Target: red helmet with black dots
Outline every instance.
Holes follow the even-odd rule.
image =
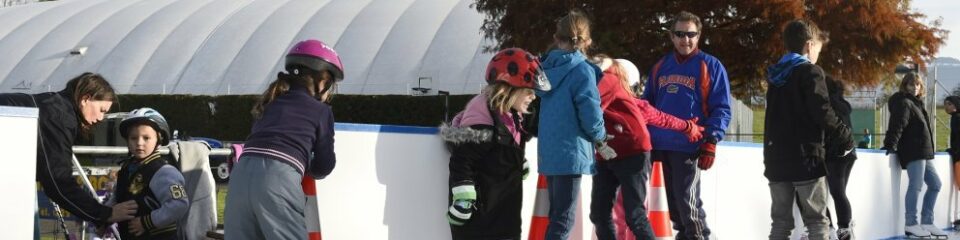
[[[543,91],[549,91],[551,87],[540,65],[539,59],[535,56],[527,51],[520,48],[509,48],[500,51],[494,55],[488,65],[486,73],[486,80],[488,84],[493,84],[496,82],[503,82],[513,87],[528,88]]]

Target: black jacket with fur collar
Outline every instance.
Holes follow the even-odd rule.
[[[445,124],[440,127],[440,135],[448,146],[451,153],[449,165],[450,172],[449,177],[450,187],[466,184],[473,184],[477,192],[476,208],[471,218],[462,226],[450,226],[454,239],[519,239],[521,234],[522,174],[524,164],[525,144],[530,135],[522,131],[519,145],[497,116],[493,117],[495,126],[488,125],[454,126]],[[515,126],[520,126],[520,118],[513,117]]]

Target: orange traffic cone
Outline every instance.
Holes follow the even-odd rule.
[[[309,176],[305,176],[302,180],[302,188],[307,200],[307,201],[304,213],[309,240],[322,240],[318,205],[316,195],[316,188],[315,184],[316,180]]]
[[[530,226],[529,240],[541,240],[545,239],[545,235],[549,221],[548,215],[550,206],[546,180],[544,175],[538,175],[537,192],[535,196],[534,210]]]
[[[666,190],[664,186],[662,163],[659,161],[653,161],[651,172],[650,188],[648,188],[647,205],[648,213],[648,217],[655,236],[658,239],[672,239],[673,232],[669,215],[666,194]]]

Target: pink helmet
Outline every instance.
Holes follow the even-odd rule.
[[[316,71],[329,71],[336,81],[343,81],[343,67],[339,57],[335,50],[318,40],[310,39],[299,42],[292,47],[286,56],[286,67],[289,69],[291,65],[300,65]]]

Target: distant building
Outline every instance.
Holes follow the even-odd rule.
[[[936,90],[936,96],[937,106],[942,105],[942,102],[945,97],[951,95],[953,91],[960,87],[960,60],[949,57],[942,57],[935,59],[934,63],[928,66],[926,76],[931,79],[935,78],[938,83]]]
[[[413,87],[429,88],[428,95],[440,90],[456,94],[477,94],[484,84],[485,65],[493,55],[482,50],[492,44],[484,39],[480,29],[484,16],[471,7],[471,0],[344,0],[316,1],[240,0],[124,0],[64,0],[0,8],[0,53],[0,92],[40,92],[62,89],[69,78],[86,71],[102,73],[121,94],[186,94],[217,95],[260,94],[282,68],[283,55],[295,42],[309,38],[317,38],[333,46],[339,53],[345,67],[345,78],[337,92],[347,94],[410,94]]]

